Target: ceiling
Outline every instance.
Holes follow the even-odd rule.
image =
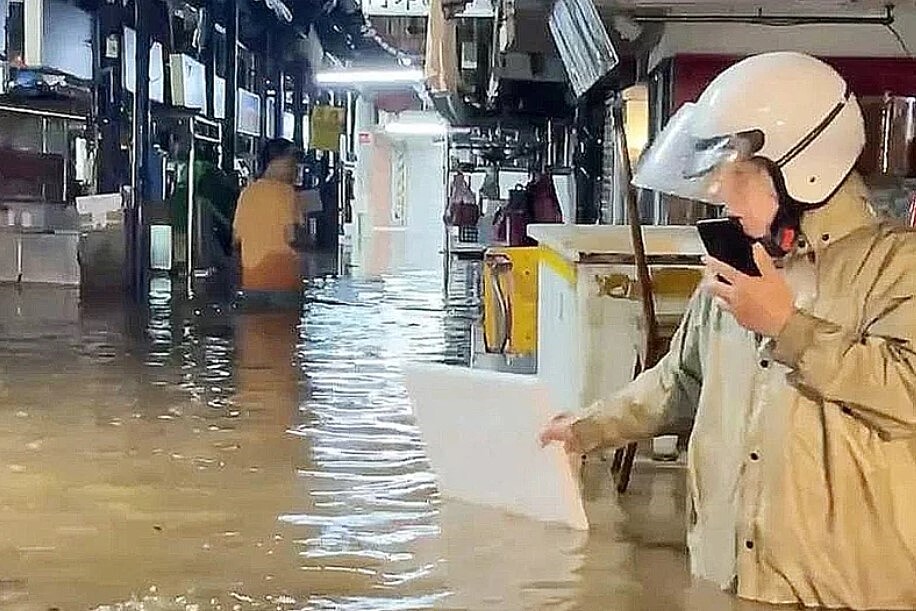
[[[730,2],[721,1],[673,0],[597,0],[596,4],[603,7],[614,7],[629,11],[652,10],[678,12],[754,13],[761,9],[764,13],[793,14],[802,14],[821,13],[825,14],[848,13],[856,14],[869,13],[881,13],[889,3],[885,0],[808,0],[802,1],[772,0],[765,2],[758,0],[734,0]],[[916,5],[916,1],[894,3],[900,9],[912,9]]]

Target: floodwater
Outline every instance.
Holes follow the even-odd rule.
[[[413,420],[399,370],[409,360],[466,363],[472,307],[456,273],[453,299],[443,299],[441,271],[386,274],[374,280],[334,279],[311,283],[302,312],[242,312],[216,305],[199,306],[172,298],[168,280],[155,280],[146,309],[82,302],[75,291],[46,288],[0,288],[0,608],[13,610],[128,609],[159,610],[333,609],[358,610],[409,609],[751,609],[710,587],[690,585],[684,542],[683,469],[638,463],[632,487],[619,505],[609,491],[605,464],[588,465],[585,488],[594,531],[585,534],[440,499]]]

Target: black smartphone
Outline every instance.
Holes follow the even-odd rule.
[[[722,218],[697,221],[697,228],[702,241],[709,255],[749,276],[760,276],[761,273],[757,266],[753,255],[752,240],[744,232],[739,222],[729,218]]]

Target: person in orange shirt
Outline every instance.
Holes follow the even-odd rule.
[[[284,138],[267,141],[263,151],[261,178],[246,188],[240,196],[233,223],[235,238],[241,261],[241,290],[248,295],[268,293],[298,293],[301,288],[300,263],[298,254],[293,246],[300,221],[294,188],[301,154],[297,146]]]

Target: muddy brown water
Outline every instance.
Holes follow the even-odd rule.
[[[167,280],[154,281],[148,304],[139,308],[82,301],[76,291],[48,288],[0,289],[0,608],[13,610],[90,609],[182,610],[303,609],[389,610],[402,609],[757,609],[706,586],[690,584],[684,542],[683,470],[679,467],[639,463],[631,490],[619,504],[609,491],[606,464],[588,465],[585,489],[594,530],[583,534],[440,498],[413,419],[399,369],[408,360],[466,363],[472,304],[460,286],[449,301],[442,296],[440,273],[411,271],[367,282],[344,278],[312,283],[302,312],[244,312],[220,305],[193,305],[174,298]]]

